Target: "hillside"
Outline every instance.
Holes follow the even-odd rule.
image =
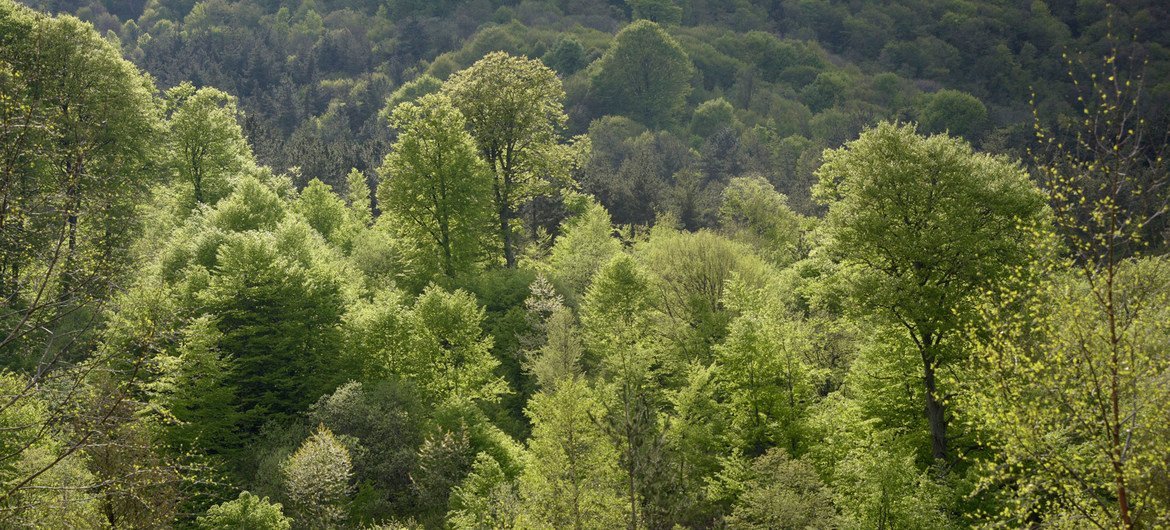
[[[1170,214],[1170,173],[1165,158],[1170,120],[1170,10],[1161,2],[698,0],[266,2],[211,0],[0,1],[0,528],[403,529],[1163,528],[1170,525]]]

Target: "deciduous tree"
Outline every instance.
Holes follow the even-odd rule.
[[[926,413],[931,432],[932,455],[939,461],[950,461],[947,427],[951,421],[945,410],[946,392],[938,387],[939,370],[963,358],[961,325],[972,309],[971,298],[976,289],[996,284],[1014,267],[1029,261],[1033,229],[1046,212],[1043,196],[1016,162],[974,152],[965,142],[944,136],[920,137],[912,126],[882,123],[839,149],[826,151],[815,194],[829,209],[824,225],[829,249],[856,273],[850,281],[856,306],[906,330],[921,361]]]

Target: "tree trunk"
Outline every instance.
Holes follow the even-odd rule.
[[[923,353],[923,357],[925,392],[925,412],[931,435],[932,456],[937,460],[945,461],[947,457],[946,424],[945,412],[943,403],[938,399],[935,378],[935,362],[932,355]]]

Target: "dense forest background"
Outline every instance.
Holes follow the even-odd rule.
[[[0,1],[0,370],[0,528],[732,528],[1163,528],[1170,525],[1170,280],[1166,144],[1170,110],[1170,9],[1161,2],[702,0],[230,2],[223,0]]]

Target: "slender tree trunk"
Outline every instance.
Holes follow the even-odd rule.
[[[1109,326],[1111,355],[1110,364],[1110,401],[1112,421],[1109,427],[1110,443],[1110,458],[1115,479],[1118,508],[1122,526],[1126,530],[1133,529],[1124,469],[1124,446],[1121,437],[1121,424],[1123,420],[1120,409],[1120,399],[1119,392],[1120,380],[1119,369],[1121,362],[1121,338],[1118,331],[1117,318],[1117,309],[1115,305],[1115,287],[1116,263],[1114,241],[1112,235],[1108,241],[1106,268],[1106,285],[1105,308]],[[1114,209],[1110,218],[1110,234],[1116,233],[1117,213]]]

